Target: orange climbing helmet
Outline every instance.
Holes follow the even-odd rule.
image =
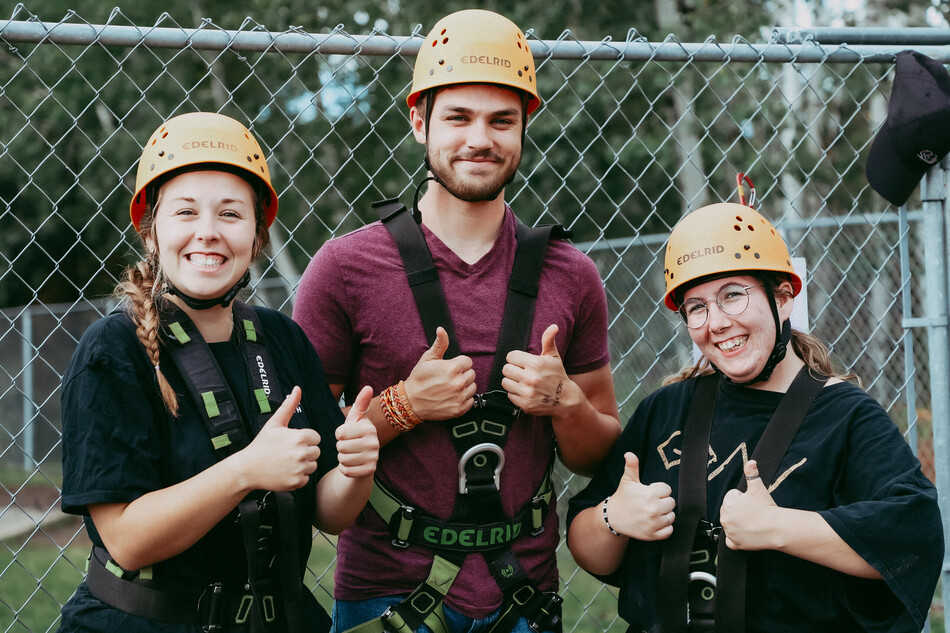
[[[277,195],[273,187],[264,154],[258,142],[245,126],[232,118],[222,114],[207,112],[194,112],[177,116],[163,123],[150,137],[143,150],[137,170],[135,190],[130,207],[132,225],[138,230],[140,221],[148,203],[153,202],[146,199],[149,184],[164,175],[179,169],[207,163],[224,165],[230,168],[237,168],[241,176],[252,175],[264,185],[264,198],[261,202],[268,228],[276,216],[278,204]]]
[[[411,89],[406,102],[411,109],[422,92],[434,88],[459,84],[480,83],[496,84],[522,91],[528,95],[527,115],[533,112],[542,104],[537,90],[534,61],[524,34],[512,21],[501,15],[487,10],[469,9],[453,13],[439,20],[426,37],[416,58]]]
[[[664,303],[671,310],[678,310],[677,290],[682,292],[687,285],[709,276],[756,271],[776,273],[787,276],[793,288],[793,296],[797,296],[802,288],[802,280],[793,268],[786,244],[773,225],[754,209],[748,206],[732,203],[717,203],[697,209],[680,220],[673,228],[666,247],[664,273],[666,285]]]

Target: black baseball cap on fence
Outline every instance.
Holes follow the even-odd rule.
[[[896,67],[887,118],[872,144],[866,167],[866,175],[871,186],[885,199],[898,206],[906,202],[928,169],[938,162],[950,152],[950,75],[941,63],[916,51],[903,51],[897,54]]]

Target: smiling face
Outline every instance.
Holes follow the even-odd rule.
[[[425,110],[413,106],[410,113],[415,138],[425,145],[431,171],[451,194],[465,202],[481,202],[495,199],[518,168],[521,157],[523,106],[521,98],[512,90],[484,84],[468,84],[440,89],[435,94],[429,129],[425,129]]]
[[[744,383],[754,380],[763,369],[775,345],[776,337],[775,321],[768,303],[768,297],[760,279],[750,275],[737,275],[718,279],[697,285],[687,290],[683,297],[684,302],[694,299],[707,302],[708,316],[706,323],[700,327],[688,330],[692,339],[704,356],[726,376],[735,382]],[[740,314],[732,316],[724,312],[715,301],[717,294],[725,287],[731,285],[750,286],[748,307]],[[792,311],[791,284],[783,281],[774,292],[780,323],[789,318]]]
[[[175,288],[196,299],[212,299],[222,296],[244,276],[255,253],[256,221],[256,200],[253,187],[241,177],[222,171],[194,171],[175,176],[160,188],[154,213],[154,226],[150,237],[146,241],[150,249],[157,249],[162,274]]]

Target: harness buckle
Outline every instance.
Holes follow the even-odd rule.
[[[408,539],[414,519],[415,509],[411,506],[401,505],[396,514],[392,517],[391,522],[396,521],[395,535],[391,542],[393,546],[402,549],[408,548],[410,544]]]
[[[504,452],[501,447],[494,443],[486,442],[473,446],[466,451],[461,457],[458,464],[459,484],[458,490],[459,494],[467,494],[469,490],[466,468],[469,460],[475,459],[475,467],[484,467],[487,463],[487,457],[484,453],[494,453],[498,458],[498,462],[494,470],[493,481],[496,489],[500,489],[500,474],[504,466],[505,460]]]
[[[199,598],[198,605],[199,614],[206,595],[210,594],[208,606],[207,623],[201,626],[203,633],[216,633],[222,631],[223,627],[221,623],[221,615],[223,604],[223,583],[219,582],[214,582],[208,586]]]
[[[407,625],[405,621],[391,606],[386,608],[386,609],[380,617],[383,628],[386,633],[398,633],[400,629],[404,628]]]
[[[543,633],[546,631],[556,631],[560,630],[561,620],[561,605],[564,599],[555,592],[546,592],[540,595],[541,600],[537,607],[533,618],[528,618],[528,626],[535,633]]]
[[[513,422],[521,414],[522,410],[514,406],[509,399],[506,391],[502,390],[494,390],[474,395],[473,409],[484,411],[489,419],[499,422]]]
[[[540,496],[534,496],[530,502],[532,513],[532,522],[537,525],[529,534],[533,537],[542,534],[545,530],[543,523],[543,511],[546,505],[543,498]]]

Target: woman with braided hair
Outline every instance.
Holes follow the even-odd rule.
[[[64,511],[82,515],[93,547],[86,579],[63,608],[61,631],[232,632],[324,633],[330,620],[302,581],[314,527],[336,534],[350,523],[368,499],[379,449],[374,426],[364,415],[373,392],[366,387],[345,420],[324,379],[320,361],[301,329],[278,311],[248,306],[234,298],[249,280],[249,265],[265,246],[278,203],[260,145],[241,123],[217,113],[190,113],[166,121],[148,140],[139,165],[130,217],[143,242],[146,257],[127,270],[117,290],[123,306],[94,324],[84,335],[63,378]]]
[[[834,373],[826,346],[816,337],[790,329],[792,306],[803,285],[780,234],[760,213],[745,205],[721,203],[694,210],[674,227],[665,250],[666,306],[677,313],[702,357],[640,403],[612,451],[586,489],[570,501],[567,542],[579,565],[619,588],[618,610],[632,632],[669,633],[768,633],[919,632],[924,625],[943,560],[943,536],[935,486],[922,475],[919,462],[883,408],[847,376]]]

